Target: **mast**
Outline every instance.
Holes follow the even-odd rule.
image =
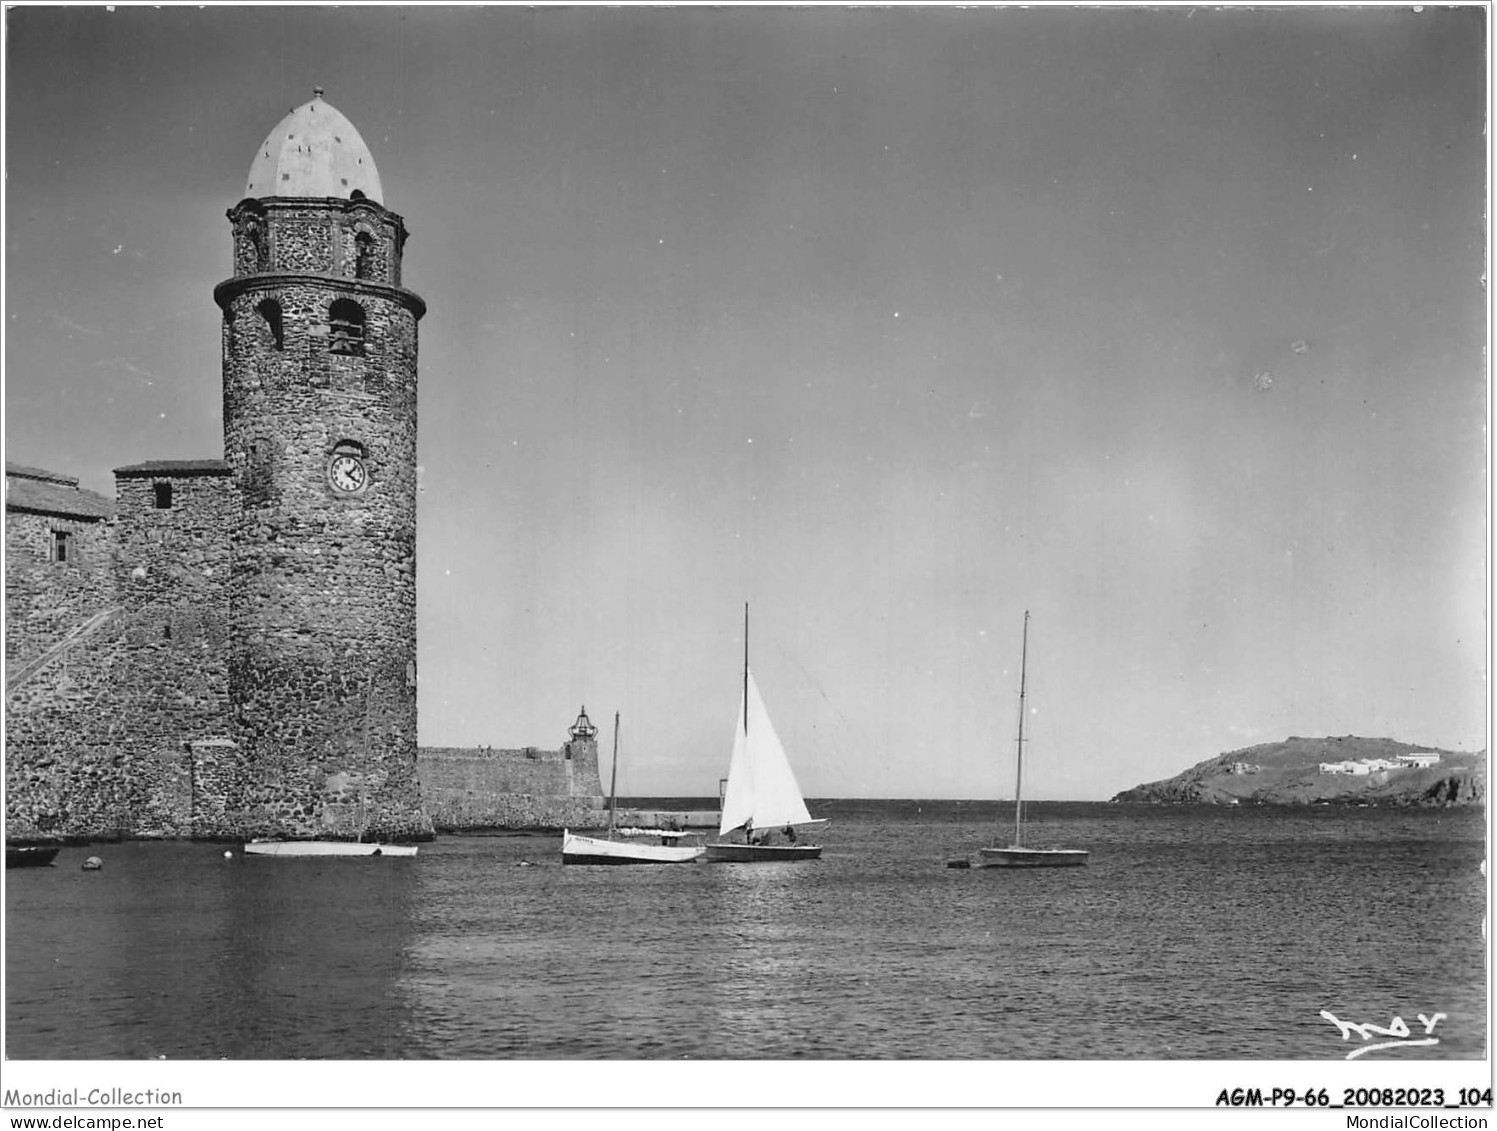
[[[366,778],[360,785],[358,807],[356,811],[357,828],[356,843],[363,843],[369,820],[367,800],[368,787]],[[369,756],[370,740],[370,719],[372,703],[372,681],[365,686],[364,703],[363,736],[364,756],[367,761]]]
[[[745,601],[744,654],[743,679],[743,718],[745,739],[748,733],[748,719],[749,699],[748,692],[749,670],[748,666],[749,658],[748,632],[749,628],[749,604]],[[745,844],[751,843],[752,839],[753,821],[751,816],[745,827]]]
[[[1025,708],[1027,653],[1027,631],[1030,611],[1026,610],[1024,617],[1023,638],[1021,649],[1021,681],[1017,745],[1017,760],[1015,798],[1015,822],[1014,845],[1021,845],[1022,802],[1021,798]]]
[[[619,712],[616,710],[610,790],[609,815],[609,823],[608,836],[611,841],[614,837],[616,813],[616,790],[618,758],[619,722]]]
[[[745,610],[744,651],[743,686],[744,718],[744,733],[748,733],[748,664],[749,660],[748,639],[748,622],[749,606],[746,601]]]

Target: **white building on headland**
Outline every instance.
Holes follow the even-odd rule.
[[[1438,752],[1425,751],[1397,756],[1397,761],[1402,764],[1413,767],[1424,768],[1438,764],[1441,760],[1441,756]]]
[[[1330,763],[1325,762],[1319,763],[1319,771],[1324,774],[1340,774],[1356,776],[1363,776],[1376,772],[1406,768],[1411,764],[1400,761],[1391,761],[1384,759],[1362,759]]]

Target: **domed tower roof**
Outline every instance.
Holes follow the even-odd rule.
[[[357,130],[342,113],[322,99],[322,88],[316,89],[312,100],[292,110],[270,132],[258,150],[250,168],[245,196],[251,198],[278,197],[327,197],[350,198],[356,190],[372,201],[382,202],[382,188],[373,157]]]

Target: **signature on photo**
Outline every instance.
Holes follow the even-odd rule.
[[[1424,1028],[1422,1037],[1412,1037],[1410,1028],[1400,1016],[1394,1016],[1387,1027],[1370,1024],[1359,1024],[1343,1021],[1327,1010],[1322,1010],[1319,1015],[1336,1025],[1341,1031],[1343,1040],[1349,1040],[1353,1032],[1359,1034],[1363,1041],[1371,1040],[1374,1034],[1396,1039],[1361,1046],[1348,1053],[1345,1059],[1349,1060],[1380,1049],[1413,1046],[1430,1046],[1439,1044],[1439,1039],[1432,1035],[1437,1024],[1448,1015],[1438,1012],[1428,1017],[1422,1013],[1415,1016]]]

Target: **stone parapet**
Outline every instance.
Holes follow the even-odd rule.
[[[528,794],[466,793],[441,788],[429,789],[423,785],[423,802],[437,833],[455,834],[496,830],[524,830],[595,829],[607,825],[607,815],[604,797],[551,797]]]
[[[418,754],[419,772],[424,792],[434,787],[473,793],[513,794],[559,797],[596,797],[603,793],[599,779],[595,744],[590,741],[573,741],[558,750],[546,750],[533,747],[502,749],[487,747],[458,748],[448,747],[422,747]]]
[[[419,751],[417,765],[423,806],[438,831],[465,831],[495,829],[550,829],[568,827],[597,827],[607,821],[598,773],[596,743],[592,737],[573,738],[558,750],[544,750],[532,747],[514,749],[425,747]]]

